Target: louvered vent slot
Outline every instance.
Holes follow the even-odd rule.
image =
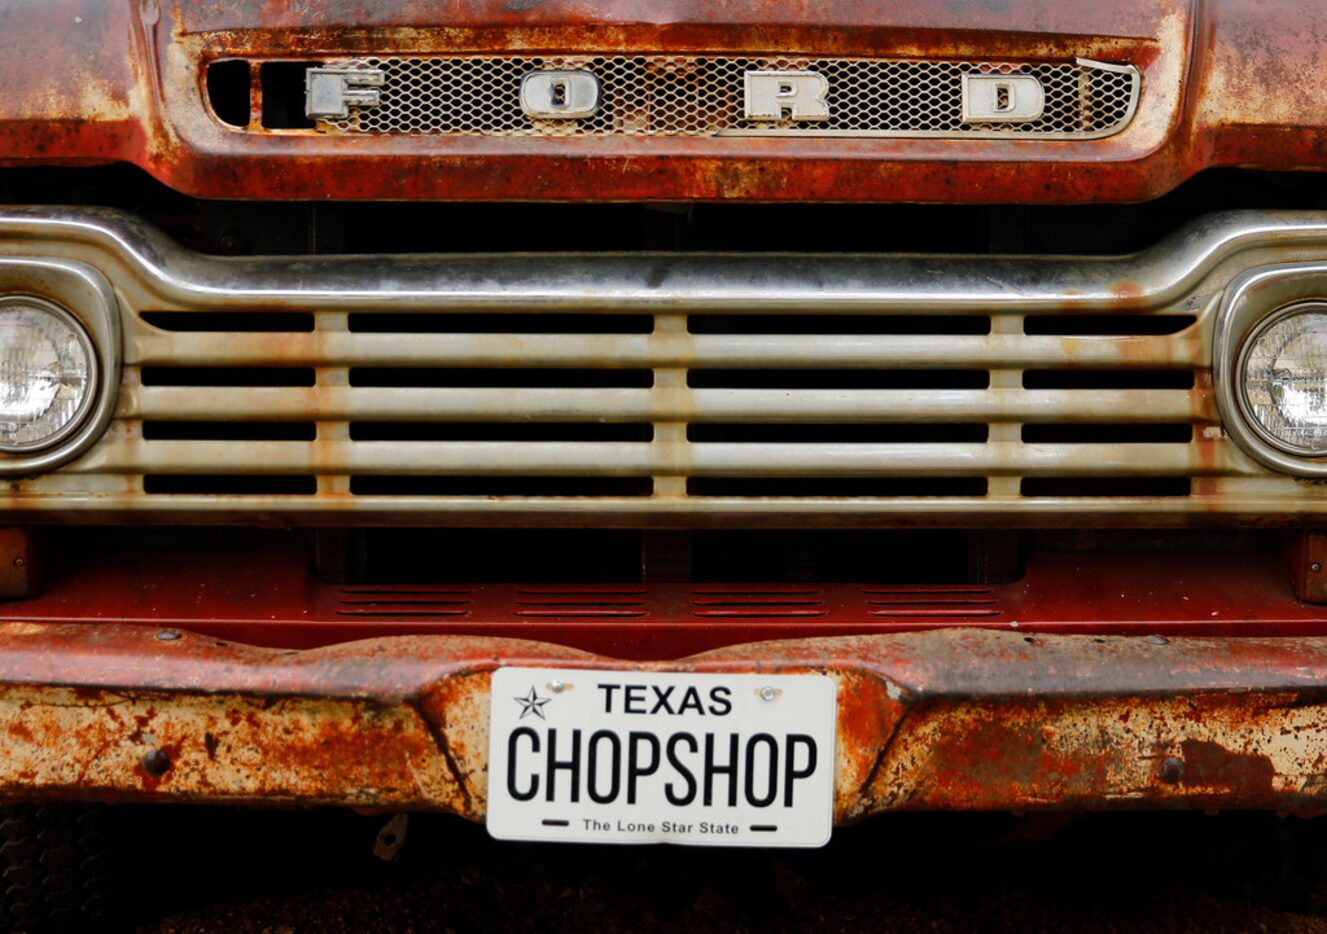
[[[869,588],[861,591],[870,616],[884,618],[933,618],[947,620],[956,618],[989,619],[1003,615],[993,589],[955,585],[954,587],[919,587]]]
[[[422,619],[463,617],[469,615],[474,596],[473,588],[418,586],[379,587],[342,588],[336,611],[338,616],[380,618],[417,618]]]
[[[562,588],[519,589],[516,601],[516,615],[525,618],[634,618],[649,615],[647,591],[643,588],[599,589],[584,590],[569,587]]]
[[[816,588],[790,588],[751,590],[712,587],[692,590],[689,601],[692,615],[703,618],[748,618],[755,619],[820,617],[828,614],[822,590]]]

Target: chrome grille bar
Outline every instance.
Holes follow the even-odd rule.
[[[110,212],[34,209],[0,215],[0,254],[86,262],[110,279],[122,305],[125,374],[113,428],[86,456],[53,474],[18,480],[5,496],[10,511],[34,518],[154,516],[161,521],[279,521],[464,523],[705,524],[1056,523],[1185,523],[1242,515],[1264,521],[1327,510],[1327,492],[1266,471],[1223,437],[1211,391],[1210,315],[1227,281],[1255,266],[1319,259],[1327,248],[1327,215],[1301,213],[1236,214],[1206,219],[1145,253],[1123,258],[1064,258],[639,254],[216,259],[189,253],[128,218]],[[306,313],[304,330],[202,330],[150,323],[161,313],[270,315]],[[1116,334],[1029,333],[1026,318],[1118,314]],[[837,315],[855,315],[870,327],[814,330]],[[620,333],[622,314],[644,315],[643,333]],[[450,331],[447,315],[481,316]],[[1175,327],[1128,327],[1160,317]],[[1032,425],[1064,431],[1040,441]]]

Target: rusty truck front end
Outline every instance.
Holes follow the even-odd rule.
[[[901,809],[1260,808],[1313,816],[1327,803],[1327,556],[1322,337],[1327,299],[1326,41],[1301,27],[1296,3],[1029,0],[1006,5],[833,2],[817,13],[767,3],[504,3],[263,4],[164,0],[118,3],[0,3],[7,44],[0,101],[0,460],[5,528],[0,536],[0,789],[8,799],[331,804],[378,810],[434,809],[484,821],[495,790],[490,756],[534,755],[564,674],[495,700],[494,679],[507,669],[624,674],[667,692],[758,673],[766,702],[819,678],[833,696],[820,760],[787,753],[785,785],[824,767],[830,823]],[[659,739],[630,734],[656,757],[627,769],[632,792],[662,763]],[[497,704],[521,718],[507,746],[493,736]],[[524,801],[526,775],[508,762],[509,796]],[[549,747],[547,765],[584,778]]]

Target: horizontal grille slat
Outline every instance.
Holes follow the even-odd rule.
[[[594,389],[342,388],[332,387],[309,390],[247,388],[228,391],[225,408],[218,408],[215,392],[172,387],[145,387],[127,393],[121,405],[121,417],[136,418],[148,411],[161,418],[275,420],[298,416],[317,419],[414,419],[425,420],[528,419],[534,421],[712,421],[845,423],[918,421],[939,422],[1099,422],[1107,420],[1138,423],[1217,419],[1216,407],[1209,393],[1132,390],[1076,391],[1004,389],[974,390],[880,390]]]
[[[1073,362],[1075,366],[1137,368],[1194,366],[1200,355],[1194,344],[1147,337],[1111,339],[992,335],[988,336],[848,335],[711,335],[412,334],[407,341],[397,334],[330,333],[308,335],[292,334],[275,341],[270,335],[234,335],[224,340],[179,335],[145,338],[139,343],[136,363],[208,368],[241,361],[247,366],[287,367],[301,364],[329,366],[577,367],[620,368],[738,367],[875,368],[886,362],[892,368],[1040,368]]]
[[[295,442],[251,442],[241,446],[182,441],[112,442],[68,469],[72,471],[121,473],[162,471],[216,473],[261,471],[265,473],[356,473],[620,476],[630,475],[697,476],[737,473],[748,476],[884,476],[892,474],[989,475],[1015,476],[1032,474],[1141,476],[1162,474],[1218,476],[1258,473],[1248,462],[1221,449],[1206,452],[1191,444],[1096,444],[1044,445],[1009,443],[959,444],[749,444],[693,443],[684,445],[620,442],[330,442],[310,444]]]

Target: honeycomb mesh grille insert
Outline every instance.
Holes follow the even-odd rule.
[[[632,56],[456,56],[371,58],[328,63],[337,67],[380,69],[384,74],[379,107],[352,109],[348,117],[319,122],[324,131],[382,134],[430,134],[504,136],[687,136],[776,132],[811,136],[831,134],[1094,138],[1120,131],[1129,121],[1136,106],[1141,78],[1134,68],[1082,61],[1022,63],[848,59]],[[744,74],[752,70],[817,71],[828,80],[830,120],[813,125],[746,121],[743,116]],[[1030,122],[971,124],[962,122],[962,79],[965,74],[1032,75],[1041,81],[1045,96],[1044,115]],[[595,115],[579,119],[536,119],[526,115],[519,104],[522,77],[536,70],[591,71],[601,80],[602,102]]]

